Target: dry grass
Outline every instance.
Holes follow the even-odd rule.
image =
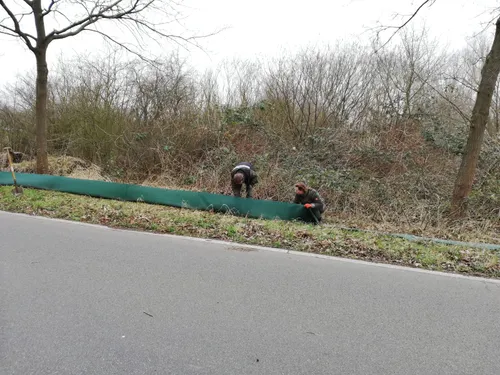
[[[110,179],[103,176],[101,168],[94,164],[85,161],[79,158],[68,156],[49,156],[49,174],[83,179],[109,181]],[[27,160],[15,165],[15,171],[21,173],[36,173],[36,160]]]
[[[319,189],[327,203],[328,209],[325,214],[324,221],[332,225],[396,233],[406,233],[422,236],[472,242],[500,243],[500,218],[485,218],[478,215],[459,221],[449,221],[446,215],[446,197],[437,198],[436,190],[451,189],[449,178],[442,169],[434,163],[427,161],[424,167],[426,175],[420,177],[402,172],[391,172],[381,179],[376,180],[372,178],[360,181],[358,186],[350,192],[345,193],[324,187]],[[220,165],[212,164],[206,168],[191,166],[191,170],[187,170],[183,179],[178,175],[171,174],[153,175],[146,179],[134,182],[147,186],[198,191],[208,191],[221,194],[231,194],[227,172],[232,166],[230,158],[220,161]],[[293,177],[287,175],[279,161],[266,161],[268,168],[260,173],[261,181],[256,189],[256,199],[262,198],[289,201],[293,196]],[[111,181],[110,177],[103,174],[100,167],[77,158],[65,156],[51,156],[49,160],[52,174],[84,179]],[[16,165],[16,172],[33,173],[36,167],[33,160]],[[415,148],[419,148],[418,142],[414,139]],[[426,190],[429,195],[434,193],[434,198],[426,196]],[[403,152],[411,152],[406,147]],[[191,181],[185,180],[195,175]],[[328,182],[328,175],[324,181]],[[425,182],[427,178],[432,182]]]

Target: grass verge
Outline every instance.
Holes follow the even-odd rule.
[[[300,251],[429,269],[495,278],[500,278],[499,252],[442,244],[414,242],[399,238],[371,233],[349,231],[331,225],[315,226],[292,222],[248,219],[228,215],[131,202],[122,202],[33,189],[24,189],[24,195],[17,197],[11,194],[12,186],[0,186],[0,210],[106,225],[117,228],[125,228],[180,235],[225,240],[241,243],[289,249]]]

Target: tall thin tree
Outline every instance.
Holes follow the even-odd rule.
[[[180,42],[190,42],[209,35],[185,37],[170,34],[164,30],[164,26],[179,16],[178,9],[180,5],[179,1],[157,0],[52,0],[48,1],[36,0],[11,1],[7,0],[0,0],[0,16],[4,13],[6,17],[0,18],[0,33],[20,39],[35,56],[36,64],[36,135],[37,173],[48,173],[47,139],[47,114],[48,76],[47,51],[52,42],[72,37],[86,31],[97,33],[107,40],[117,44],[131,52],[138,54],[126,44],[109,34],[96,28],[96,24],[105,20],[118,22],[122,24],[137,37],[151,35]],[[32,17],[33,23],[28,23],[26,17]],[[49,30],[50,25],[57,25]]]
[[[458,171],[455,181],[451,199],[451,212],[452,216],[457,218],[465,215],[467,207],[466,203],[472,189],[484,136],[488,121],[492,99],[500,71],[500,16],[496,20],[496,29],[494,39],[481,71],[481,77],[477,91],[474,105],[470,119],[468,139],[464,151],[461,164]],[[398,31],[402,29],[412,21],[425,5],[431,6],[438,0],[427,0],[422,2],[419,6],[407,20],[399,26],[389,27],[382,27],[383,30],[393,28],[395,31],[383,46],[387,44]]]

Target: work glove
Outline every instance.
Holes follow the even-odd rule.
[[[308,203],[303,206],[307,209],[313,208],[316,206],[313,204]]]

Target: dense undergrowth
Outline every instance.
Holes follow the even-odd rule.
[[[140,61],[123,61],[117,52],[95,57],[81,56],[74,60],[64,61],[50,75],[49,149],[52,173],[230,194],[229,173],[236,162],[249,161],[255,165],[261,181],[255,189],[255,197],[287,201],[293,199],[293,183],[303,180],[319,191],[327,203],[326,222],[454,238],[487,236],[490,242],[498,241],[500,230],[500,149],[499,128],[500,100],[496,91],[473,190],[468,201],[468,217],[460,221],[450,221],[446,213],[463,150],[480,67],[489,44],[477,38],[475,45],[460,51],[442,50],[422,32],[406,30],[399,44],[374,56],[370,49],[354,44],[345,44],[323,49],[310,49],[272,61],[238,61],[222,66],[220,70],[199,74],[173,54],[153,67]],[[33,77],[21,77],[15,85],[6,88],[0,111],[0,147],[8,145],[30,157],[35,156]],[[30,161],[18,166],[18,170],[35,171]],[[65,171],[64,155],[75,158]]]

